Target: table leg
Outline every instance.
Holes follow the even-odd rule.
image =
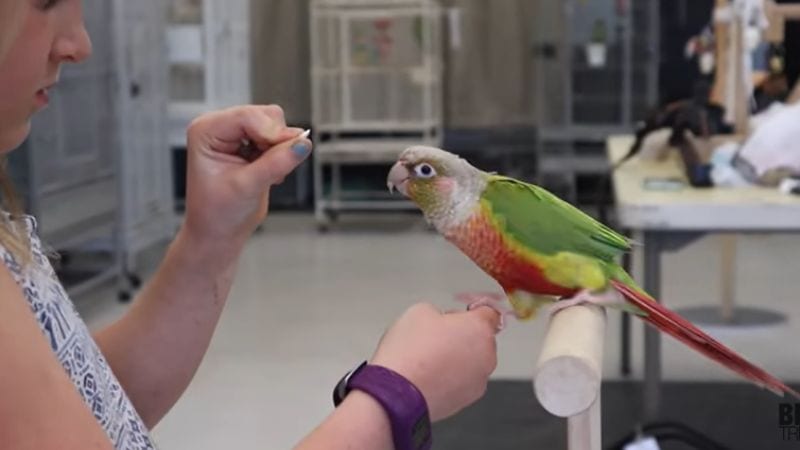
[[[644,358],[645,362],[644,373],[644,420],[652,420],[657,418],[660,406],[661,360],[661,344],[659,331],[653,327],[645,324]],[[655,232],[644,232],[644,289],[659,302],[661,293],[660,289],[662,236]]]
[[[342,187],[341,170],[341,165],[337,162],[333,162],[331,165],[332,174],[331,177],[331,201],[332,207],[338,211],[338,208],[340,208],[340,204]]]
[[[620,368],[621,374],[628,377],[631,373],[631,356],[630,352],[631,348],[630,340],[631,328],[631,321],[630,314],[623,311],[621,314],[621,345]]]
[[[733,323],[734,319],[735,286],[736,274],[736,262],[737,236],[734,234],[724,234],[722,238],[721,265],[722,266],[721,283],[722,304],[721,313],[721,320],[725,323],[729,324]]]
[[[623,311],[621,314],[621,339],[620,343],[621,347],[620,358],[620,369],[623,376],[631,375],[631,317],[629,313]],[[623,255],[622,263],[624,270],[631,274],[631,253],[629,252]]]
[[[732,327],[763,326],[776,324],[786,321],[786,315],[777,312],[760,308],[744,306],[737,307],[735,302],[736,294],[735,290],[736,272],[737,234],[723,234],[721,238],[720,264],[721,268],[720,274],[721,290],[721,307],[716,305],[707,305],[679,308],[674,311],[691,322],[698,324]],[[662,250],[670,250],[671,239],[664,238],[667,244],[662,242]],[[671,232],[670,236],[677,235]]]

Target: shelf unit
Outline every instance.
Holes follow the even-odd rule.
[[[547,184],[549,178],[559,177],[565,180],[566,190],[562,194],[573,203],[577,201],[577,176],[588,174],[599,175],[607,172],[608,165],[604,155],[604,145],[607,135],[632,132],[636,119],[643,117],[646,110],[655,106],[658,94],[658,64],[659,28],[657,0],[626,1],[602,0],[587,3],[574,0],[565,0],[551,5],[551,14],[542,16],[537,26],[536,49],[537,64],[536,91],[539,99],[537,145],[537,183]],[[605,63],[600,66],[589,64],[587,56],[587,45],[592,39],[599,40],[591,31],[600,20],[604,23],[606,31],[603,41],[606,49]]]

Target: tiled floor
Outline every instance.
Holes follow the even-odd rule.
[[[153,432],[163,449],[210,449],[233,448],[288,449],[331,410],[330,391],[333,384],[350,366],[369,356],[385,327],[414,301],[427,300],[447,309],[461,307],[451,299],[455,292],[497,290],[493,282],[443,239],[428,231],[420,220],[406,216],[352,223],[328,234],[318,234],[309,215],[274,214],[246,249],[234,289],[206,359],[185,396]],[[743,236],[739,241],[736,291],[738,303],[778,309],[790,318],[785,324],[754,329],[709,329],[716,337],[785,380],[800,381],[800,307],[798,269],[800,238],[792,236]],[[710,236],[664,259],[664,301],[672,307],[716,302],[719,289],[718,240]],[[547,319],[541,318],[531,323],[512,323],[499,337],[499,365],[496,378],[529,379],[536,359]],[[732,375],[668,338],[664,343],[663,365],[666,379],[735,379]],[[91,327],[101,326],[125,310],[115,302],[112,291],[101,291],[76,301]],[[619,313],[609,312],[604,371],[608,379],[618,378]],[[634,377],[641,377],[641,324],[634,327]]]

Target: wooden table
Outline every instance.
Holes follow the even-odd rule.
[[[637,235],[636,239],[643,244],[644,260],[644,289],[658,299],[661,295],[661,276],[660,255],[666,251],[676,251],[702,236],[711,233],[800,233],[800,197],[780,193],[777,189],[757,187],[722,188],[693,188],[688,184],[678,152],[674,151],[663,161],[652,161],[633,158],[613,173],[613,188],[619,224]],[[645,327],[645,351],[644,414],[646,419],[651,420],[657,417],[660,405],[660,333],[651,327]],[[632,136],[610,136],[607,141],[607,156],[612,163],[621,159],[627,152],[633,140]],[[669,191],[647,189],[644,182],[649,178],[678,178],[684,180],[685,186],[679,190]]]

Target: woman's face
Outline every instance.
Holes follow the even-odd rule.
[[[21,144],[29,133],[31,116],[49,103],[48,91],[58,80],[61,63],[67,62],[79,62],[91,55],[91,44],[83,24],[81,0],[0,0],[0,12],[4,11],[5,4],[16,2],[18,32],[11,38],[6,54],[2,56],[2,46],[9,29],[0,26],[0,153],[8,152]],[[7,20],[5,14],[0,17],[0,25],[4,25]]]
[[[24,19],[25,0],[0,0],[0,62],[1,64],[10,45],[16,38],[17,33],[21,24]]]

